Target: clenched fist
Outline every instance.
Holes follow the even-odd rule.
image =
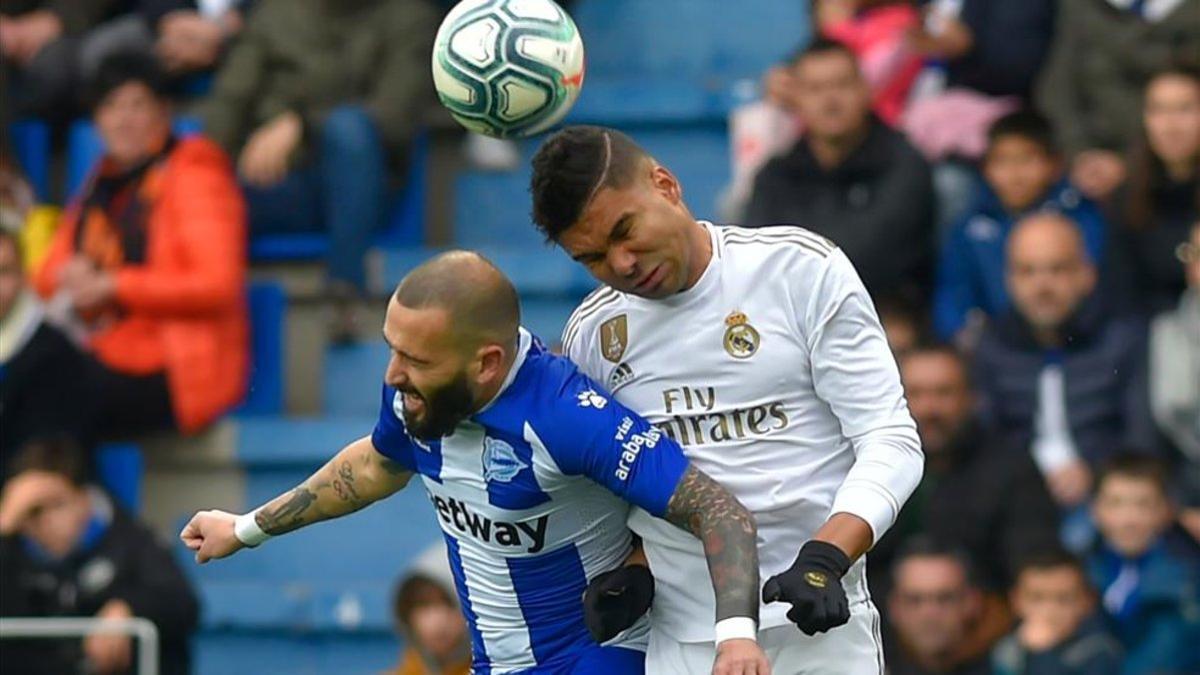
[[[202,564],[214,559],[226,558],[246,546],[235,536],[235,514],[217,510],[200,511],[190,520],[180,533],[180,537],[186,546],[195,552],[195,558],[198,563]]]

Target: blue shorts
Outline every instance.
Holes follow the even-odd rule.
[[[622,647],[597,645],[584,653],[569,671],[570,675],[644,675],[645,656],[644,652]]]
[[[623,647],[598,645],[594,643],[570,655],[566,655],[552,663],[548,663],[526,670],[519,671],[523,675],[644,675],[645,652]],[[476,674],[482,671],[471,671]]]

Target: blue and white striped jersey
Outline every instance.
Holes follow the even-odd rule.
[[[472,639],[475,673],[541,673],[561,670],[594,644],[584,624],[581,597],[590,578],[619,565],[631,550],[631,536],[625,525],[631,503],[661,517],[688,463],[677,443],[614,400],[564,358],[549,353],[538,340],[522,328],[518,356],[501,391],[489,405],[437,442],[413,440],[404,429],[401,398],[393,388],[384,386],[381,415],[371,438],[376,450],[421,476],[444,533],[457,589]]]

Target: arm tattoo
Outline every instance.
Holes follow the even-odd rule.
[[[285,501],[277,506],[267,505],[257,511],[255,515],[255,521],[262,530],[268,534],[275,535],[286,533],[298,528],[306,523],[306,516],[317,500],[317,495],[302,484],[288,493]]]
[[[273,535],[283,534],[316,522],[342,516],[361,509],[403,487],[411,473],[397,463],[378,454],[373,448],[350,446],[297,487],[263,506],[256,512],[255,521],[264,532]]]
[[[758,621],[759,567],[757,556],[756,527],[752,516],[732,494],[690,463],[668,504],[666,520],[690,532],[702,541],[716,597],[717,620],[733,617],[750,617]]]
[[[337,472],[338,478],[334,479],[332,484],[341,501],[347,502],[357,507],[364,505],[364,500],[359,495],[354,486],[354,476],[351,464],[348,460],[344,460],[338,468]]]

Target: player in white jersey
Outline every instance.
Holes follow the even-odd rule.
[[[626,408],[608,397],[565,358],[550,353],[520,325],[516,291],[496,268],[475,254],[452,251],[422,265],[405,277],[389,303],[384,333],[393,353],[384,378],[379,419],[371,435],[354,442],[301,485],[243,517],[211,510],[197,514],[180,535],[202,563],[309,524],[349,513],[402,489],[412,476],[419,475],[441,524],[461,606],[472,638],[472,672],[477,675],[639,675],[643,670],[644,625],[599,644],[591,638],[581,599],[590,580],[610,577],[633,548],[626,524],[629,504],[636,504],[703,537],[717,596],[717,628],[757,617],[758,568],[752,517],[732,495],[688,461],[677,444]],[[716,660],[695,671],[727,675],[767,675],[770,669],[759,645],[747,639],[730,639]],[[643,569],[644,586],[653,583]]]
[[[622,133],[598,127],[571,127],[548,139],[533,159],[533,214],[539,228],[605,285],[585,299],[569,321],[563,337],[564,351],[579,367],[681,444],[690,459],[737,495],[756,517],[764,603],[756,633],[777,673],[880,673],[883,669],[877,612],[871,602],[864,575],[864,553],[883,535],[922,476],[923,457],[894,362],[868,294],[846,256],[828,240],[794,225],[752,229],[714,226],[691,216],[676,178]],[[695,581],[705,568],[699,547],[635,509],[629,524],[640,535],[655,583],[647,673],[692,673],[713,656],[712,594]]]

